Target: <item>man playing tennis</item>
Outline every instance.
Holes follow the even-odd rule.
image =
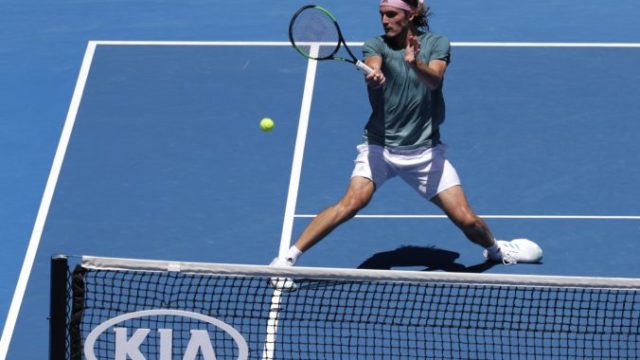
[[[374,71],[365,76],[372,112],[364,130],[364,141],[357,148],[358,152],[350,183],[345,194],[338,203],[326,209],[316,216],[284,257],[274,259],[272,266],[292,266],[300,255],[322,239],[338,226],[354,216],[369,203],[375,191],[387,180],[395,176],[399,176],[425,198],[440,207],[453,223],[460,228],[468,239],[484,248],[484,255],[488,260],[510,264],[521,262],[538,262],[542,257],[542,249],[531,240],[496,241],[486,223],[474,213],[467,201],[456,170],[445,157],[445,145],[441,143],[439,129],[445,118],[445,106],[442,90],[444,76],[450,57],[450,44],[448,38],[430,32],[428,24],[429,7],[418,0],[380,0],[380,12],[384,35],[372,38],[363,45],[364,62]]]

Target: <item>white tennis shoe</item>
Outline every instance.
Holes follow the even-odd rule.
[[[291,291],[296,290],[297,286],[294,281],[290,278],[280,277],[275,277],[270,279],[270,283],[273,288],[277,290],[283,291]],[[269,266],[276,267],[291,267],[294,265],[292,259],[276,257],[272,261]]]
[[[502,262],[503,264],[510,265],[520,263],[535,263],[541,261],[543,254],[541,247],[531,240],[521,238],[508,241],[498,240],[497,242],[500,252],[496,255],[491,254],[486,250],[484,250],[483,254],[486,259],[497,262]]]

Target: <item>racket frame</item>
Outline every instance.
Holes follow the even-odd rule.
[[[306,58],[319,61],[328,60],[336,60],[351,63],[366,74],[373,72],[371,68],[355,56],[347,44],[343,35],[341,29],[335,16],[326,9],[318,5],[305,5],[295,12],[292,17],[289,26],[289,32],[288,30],[289,39],[294,49],[299,53]],[[304,51],[299,47],[294,39],[293,32],[294,25],[299,15],[309,9],[315,9],[320,11],[326,15],[332,22],[336,29],[338,37],[338,41],[333,51],[326,56],[320,57],[314,57]],[[335,55],[342,46],[350,56],[352,58],[347,58]],[[327,45],[319,45],[323,47]]]

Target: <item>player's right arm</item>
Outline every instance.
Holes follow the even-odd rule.
[[[382,71],[383,58],[382,55],[384,48],[384,40],[380,37],[375,37],[366,41],[363,47],[363,56],[365,64],[370,67],[373,71],[365,77],[367,84],[370,88],[377,88],[383,85],[386,80],[385,76]]]
[[[382,86],[386,80],[384,75],[381,70],[382,64],[382,56],[371,56],[366,58],[364,63],[374,70],[371,73],[365,76],[365,79],[369,87],[376,88]]]

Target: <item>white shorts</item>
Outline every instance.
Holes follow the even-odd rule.
[[[358,176],[367,178],[373,181],[376,188],[380,188],[385,181],[396,176],[400,177],[425,198],[429,200],[441,192],[452,187],[460,184],[460,179],[454,167],[445,157],[446,146],[442,144],[432,147],[425,147],[408,150],[389,149],[378,145],[359,144],[357,148],[358,152],[352,177]]]

